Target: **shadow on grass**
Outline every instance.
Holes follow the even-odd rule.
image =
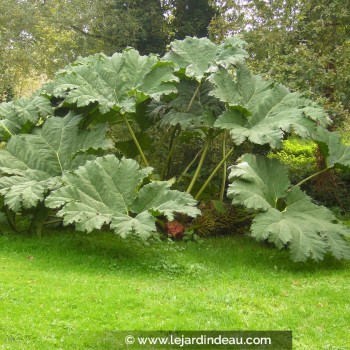
[[[73,271],[82,269],[88,273],[112,273],[162,275],[181,275],[193,277],[220,273],[233,274],[239,269],[252,269],[258,272],[280,275],[284,273],[296,274],[300,277],[316,274],[324,276],[330,274],[335,270],[340,271],[346,269],[350,266],[348,262],[339,261],[328,256],[322,261],[318,263],[311,261],[304,263],[294,263],[290,260],[288,251],[284,250],[280,251],[269,245],[257,243],[250,237],[243,235],[237,235],[209,238],[203,240],[198,243],[192,242],[180,242],[170,243],[166,241],[151,241],[145,242],[135,239],[123,239],[110,232],[94,232],[90,234],[81,233],[66,229],[46,232],[42,239],[23,235],[0,235],[0,254],[15,258],[31,260],[40,269],[49,269]]]

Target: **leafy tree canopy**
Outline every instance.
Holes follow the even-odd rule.
[[[206,0],[165,0],[164,4],[171,14],[170,23],[170,27],[173,31],[172,35],[177,39],[185,39],[186,36],[194,36],[199,38],[208,36],[208,31],[210,23],[216,12],[214,7]]]
[[[323,102],[332,119],[341,120],[348,118],[350,107],[349,98],[350,54],[350,4],[341,0],[330,1],[326,0],[318,1],[279,0],[267,1],[214,1],[220,14],[211,23],[211,37],[221,39],[229,33],[241,34],[248,43],[252,59],[251,66],[259,72],[263,72],[274,79],[287,85],[293,90],[302,91],[310,96]]]

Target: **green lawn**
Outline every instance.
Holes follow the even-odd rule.
[[[199,243],[153,243],[148,246],[138,241],[124,241],[109,233],[85,235],[66,231],[47,234],[40,240],[22,236],[0,235],[0,349],[110,349],[104,342],[114,330],[292,330],[294,349],[349,349],[350,340],[349,263],[339,262],[329,258],[321,264],[295,264],[289,261],[288,254],[256,243],[246,236],[236,236],[207,239]]]

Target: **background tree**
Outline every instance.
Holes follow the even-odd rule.
[[[268,2],[260,0],[248,1],[214,1],[220,14],[212,21],[210,31],[212,38],[219,40],[231,33],[241,34],[248,43],[248,47],[252,57],[251,66],[258,71],[264,72],[275,79],[286,84],[293,90],[300,90],[308,95],[325,103],[328,112],[334,120],[339,121],[349,118],[350,107],[350,8],[350,3],[339,0],[304,1],[296,0],[272,0]]]
[[[13,82],[19,79],[19,77],[28,75],[30,68],[34,63],[31,59],[31,55],[33,52],[33,39],[30,33],[21,28],[25,28],[25,5],[12,0],[7,1],[1,0],[0,3],[0,77],[0,100],[4,100],[11,99],[14,94],[14,86]],[[31,17],[28,17],[28,23],[31,27],[34,24]]]
[[[183,39],[187,36],[206,37],[208,36],[208,30],[210,23],[216,12],[213,6],[206,0],[169,0],[164,2],[164,7],[168,9],[171,14],[170,26],[172,30],[172,35],[177,39]]]
[[[53,76],[54,72],[80,56],[85,56],[98,52],[104,52],[109,55],[128,46],[136,47],[143,55],[152,52],[163,54],[166,46],[166,21],[163,15],[163,9],[159,0],[143,1],[129,0],[124,1],[116,0],[109,0],[99,1],[95,0],[81,1],[48,0],[44,1],[30,0],[21,1],[17,0],[0,0],[0,98],[4,100],[33,91],[28,85],[37,85],[33,83]]]
[[[55,27],[70,30],[85,40],[88,47],[84,50],[98,52],[96,46],[102,46],[102,50],[107,54],[111,54],[117,51],[120,51],[127,46],[133,46],[141,52],[145,54],[152,52],[164,53],[165,47],[165,20],[160,0],[128,0],[124,1],[118,0],[112,0],[96,1],[98,0],[66,2],[61,0],[57,1],[45,2],[42,6],[41,11],[44,11],[47,22],[53,23]]]

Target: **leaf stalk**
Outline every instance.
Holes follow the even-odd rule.
[[[220,169],[232,153],[234,149],[232,147],[226,154],[216,167],[212,172],[199,191],[195,197],[195,199],[199,200],[198,199],[205,189],[208,186],[212,179]]]
[[[177,124],[174,129],[171,136],[170,140],[169,147],[168,155],[161,174],[161,178],[164,178],[165,173],[167,170],[167,177],[171,176],[170,175],[170,164],[174,150],[175,141],[174,143],[174,141],[176,137],[180,133],[181,129],[181,128],[180,124]],[[201,84],[202,83],[199,83],[194,93],[193,94],[191,99],[187,107],[184,112],[187,113],[189,112],[200,90]]]
[[[189,112],[190,108],[191,109],[195,99],[197,96],[199,92],[201,85],[201,83],[199,83],[197,88],[194,93],[191,99],[187,108],[186,107],[185,113]]]
[[[225,189],[227,174],[227,159],[226,159],[223,164],[223,170],[221,187],[219,199],[222,203],[224,198]],[[227,131],[225,131],[223,135],[222,152],[223,160],[226,156],[226,145]]]
[[[191,193],[192,190],[198,178],[203,165],[209,148],[211,141],[211,137],[208,136],[204,145],[201,157],[198,164],[197,168],[191,182],[188,187],[186,191],[187,193]]]
[[[123,115],[123,119],[126,125],[133,140],[138,150],[142,160],[144,164],[145,164],[148,168],[149,164],[141,147],[131,126],[125,115]]]
[[[334,164],[330,166],[315,173],[304,179],[292,187],[302,186],[300,185],[302,185],[308,181],[328,171],[334,169]],[[288,192],[292,190],[290,189],[289,189]]]
[[[175,147],[175,139],[180,130],[180,126],[178,123],[173,130],[173,132],[172,132],[169,144],[169,148],[167,157],[163,168],[161,174],[161,178],[163,179],[165,175],[166,171],[167,173],[167,177],[169,176],[170,172],[170,164]]]
[[[195,156],[191,162],[189,163],[185,169],[181,174],[177,180],[178,184],[179,183],[189,170],[197,160],[202,151],[202,148]]]

